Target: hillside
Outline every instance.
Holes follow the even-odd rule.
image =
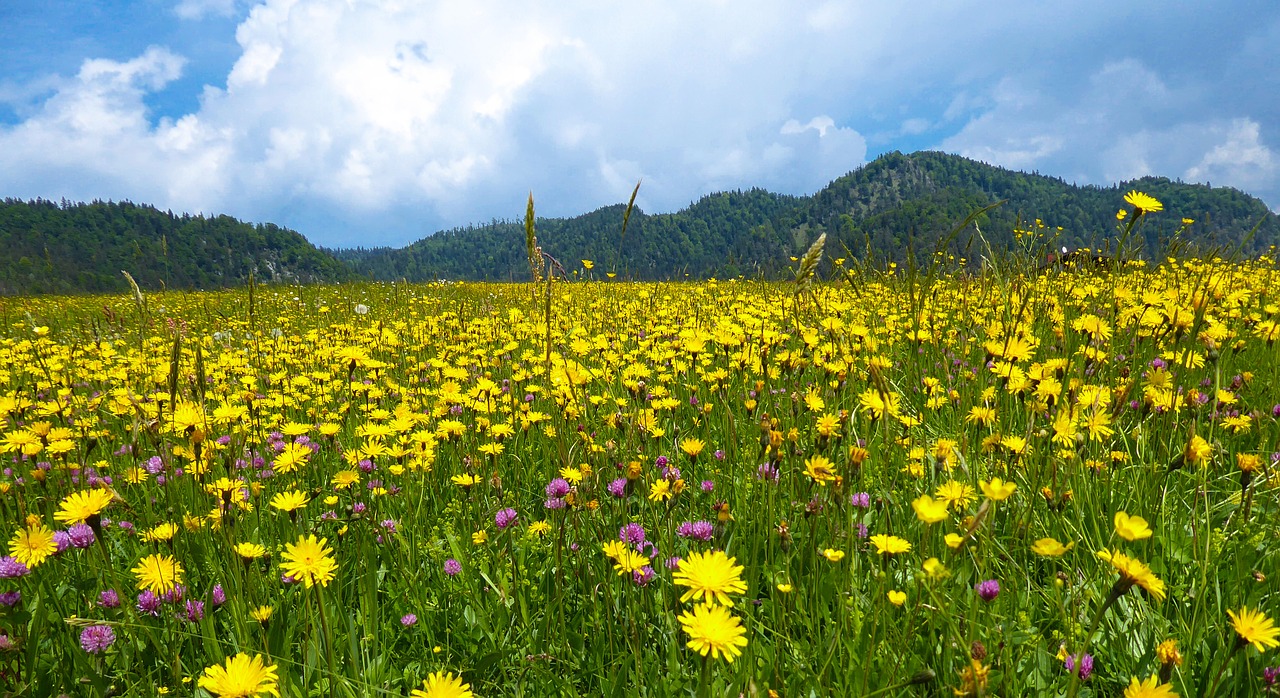
[[[124,291],[129,287],[120,270],[129,271],[144,289],[206,289],[243,285],[251,273],[261,282],[345,280],[351,276],[344,265],[313,246],[301,234],[269,224],[251,225],[226,216],[207,218],[160,211],[153,207],[126,202],[77,204],[7,199],[0,203],[0,250],[0,295],[66,292]]]
[[[1159,253],[1185,217],[1196,220],[1182,237],[1191,244],[1185,251],[1236,250],[1256,223],[1262,222],[1255,236],[1239,249],[1246,255],[1256,254],[1280,240],[1280,222],[1262,201],[1234,189],[1181,183],[1162,178],[1144,178],[1107,187],[1076,186],[1055,178],[1011,171],[949,154],[923,152],[910,155],[890,153],[840,178],[810,197],[790,197],[757,190],[718,193],[705,197],[678,213],[651,215],[635,210],[618,254],[623,206],[607,207],[575,218],[537,220],[538,238],[544,250],[570,266],[585,258],[628,277],[650,279],[747,275],[776,276],[822,232],[828,233],[828,251],[842,255],[845,246],[856,256],[903,261],[913,252],[919,259],[931,254],[940,239],[973,211],[1005,199],[1008,203],[977,219],[978,226],[993,250],[1009,248],[1017,221],[1041,220],[1052,230],[1063,227],[1058,245],[1102,248],[1115,234],[1117,212],[1128,190],[1137,188],[1162,200],[1166,212],[1151,216],[1143,228],[1146,255]],[[522,222],[508,221],[441,232],[405,247],[335,251],[358,275],[380,279],[527,279]],[[984,247],[971,228],[953,240],[949,250],[959,256],[979,257]]]
[[[747,276],[777,277],[822,232],[828,233],[828,258],[849,255],[885,262],[927,258],[945,235],[972,212],[1004,199],[1008,203],[985,214],[950,242],[948,251],[971,260],[1012,247],[1014,226],[1042,220],[1050,232],[1063,228],[1054,246],[1103,248],[1116,234],[1116,212],[1130,188],[1150,193],[1164,203],[1165,211],[1147,218],[1141,242],[1148,257],[1161,253],[1185,216],[1195,221],[1181,237],[1181,254],[1211,251],[1255,255],[1280,241],[1280,221],[1260,200],[1233,189],[1145,178],[1108,187],[1076,186],[1055,178],[1010,171],[950,154],[888,154],[838,179],[810,197],[785,196],[757,189],[709,194],[679,212],[653,215],[634,210],[624,239],[620,239],[624,206],[620,204],[570,218],[537,220],[537,236],[544,250],[573,270],[583,258],[596,261],[596,275],[615,270],[621,278],[664,279]],[[128,285],[119,271],[128,269],[144,288],[218,288],[245,284],[251,272],[260,282],[332,282],[355,278],[420,281],[436,279],[527,280],[523,221],[514,220],[442,231],[403,248],[319,250],[298,233],[269,224],[250,225],[231,218],[179,215],[128,202],[77,204],[5,199],[0,206],[0,295],[61,292],[124,291]]]

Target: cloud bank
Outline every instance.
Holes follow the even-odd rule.
[[[367,0],[181,0],[173,5],[175,23],[241,13],[234,37],[238,57],[221,84],[205,86],[194,111],[160,114],[152,105],[188,68],[181,46],[154,46],[125,61],[88,56],[73,77],[41,76],[44,93],[13,123],[0,126],[0,192],[18,197],[131,199],[181,211],[219,212],[296,227],[320,245],[403,244],[440,228],[522,214],[525,193],[533,190],[541,214],[570,215],[625,200],[637,180],[644,179],[639,202],[645,210],[674,210],[713,190],[759,186],[786,193],[809,193],[866,161],[869,151],[937,147],[1009,167],[1032,169],[1094,184],[1151,173],[1239,186],[1280,203],[1280,165],[1272,147],[1278,126],[1275,97],[1214,99],[1215,70],[1264,80],[1250,67],[1273,60],[1264,42],[1280,23],[1275,16],[1224,38],[1223,63],[1195,68],[1136,44],[1086,60],[1070,47],[1109,46],[1115,12],[1102,2],[1027,8],[1015,3],[925,2],[903,8],[852,2],[685,0],[626,5],[568,1],[528,3]],[[1193,22],[1172,12],[1165,23]]]

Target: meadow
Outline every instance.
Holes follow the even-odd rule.
[[[1280,435],[1280,276],[1274,260],[1169,259],[1080,265],[1040,265],[1052,229],[1037,224],[1019,233],[1026,249],[967,271],[946,261],[927,271],[838,259],[821,275],[809,254],[791,283],[736,280],[657,284],[613,281],[589,263],[534,283],[246,287],[237,291],[0,299],[0,519],[9,542],[0,565],[0,693],[17,696],[550,696],[1253,696],[1276,693]],[[1132,198],[1122,228],[1159,211],[1148,198]]]

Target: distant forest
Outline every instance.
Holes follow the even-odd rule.
[[[1013,246],[1015,226],[1032,227],[1037,219],[1067,247],[1104,247],[1115,235],[1124,193],[1135,188],[1158,198],[1166,209],[1146,222],[1139,245],[1149,257],[1163,251],[1184,218],[1194,220],[1180,238],[1186,252],[1229,251],[1252,257],[1280,241],[1280,222],[1262,201],[1234,189],[1145,178],[1108,187],[1074,186],[1056,178],[1010,171],[953,155],[889,153],[840,178],[812,196],[787,196],[756,189],[711,194],[676,213],[651,215],[635,210],[622,237],[622,203],[571,218],[537,219],[537,235],[544,250],[574,269],[582,258],[595,261],[597,277],[610,270],[622,278],[649,280],[718,277],[776,277],[823,232],[827,234],[828,258],[850,255],[879,262],[925,260],[938,248],[969,260]],[[251,275],[262,283],[339,282],[356,278],[418,281],[438,279],[527,280],[523,220],[502,221],[439,232],[403,248],[330,250],[314,247],[299,233],[270,224],[249,224],[231,218],[182,215],[128,202],[79,203],[6,199],[0,205],[0,295],[127,290],[121,270],[128,270],[144,288],[205,289],[243,285]],[[942,246],[947,234],[970,214],[1003,199],[1007,203],[987,212]]]

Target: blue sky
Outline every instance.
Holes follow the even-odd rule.
[[[710,191],[757,186],[804,195],[886,151],[936,149],[1085,184],[1106,184],[1150,174],[1238,187],[1280,208],[1280,4],[1271,0],[1181,3],[1078,0],[1072,3],[945,0],[897,3],[802,0],[652,0],[648,2],[439,0],[9,0],[0,5],[7,40],[0,43],[0,197],[132,200],[178,211],[217,213],[293,227],[318,244],[335,247],[405,244],[442,228],[522,216],[525,196],[533,191],[540,215],[572,215],[625,200],[637,180],[644,179],[638,203],[649,212],[677,210]]]

